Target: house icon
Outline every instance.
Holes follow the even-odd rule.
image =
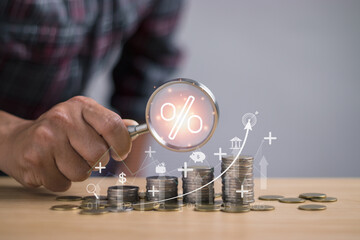
[[[235,136],[235,137],[230,140],[231,144],[231,148],[229,149],[240,149],[241,145],[241,141],[242,141],[241,139]]]

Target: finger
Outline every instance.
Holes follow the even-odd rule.
[[[91,168],[86,160],[75,151],[68,141],[63,141],[63,144],[57,147],[55,151],[55,156],[56,164],[61,173],[68,179],[72,181],[83,181],[89,177],[91,173],[89,171]]]
[[[88,102],[84,104],[82,111],[82,115],[87,123],[93,127],[99,135],[100,133],[107,143],[116,153],[115,160],[124,160],[130,151],[131,147],[131,139],[126,126],[123,121],[119,115],[109,110],[92,100],[85,100]],[[118,155],[120,159],[117,158]]]
[[[86,122],[82,118],[78,118],[75,120],[74,128],[67,129],[67,135],[71,146],[82,158],[86,160],[87,164],[93,169],[100,161],[104,167],[109,162],[110,158],[109,147],[104,139]]]
[[[71,181],[62,174],[58,168],[56,164],[56,162],[54,158],[49,158],[48,161],[45,161],[44,167],[42,175],[43,176],[42,183],[44,187],[54,192],[65,191],[70,188],[71,184]]]

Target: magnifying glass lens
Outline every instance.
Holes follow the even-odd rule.
[[[204,144],[212,135],[217,123],[218,114],[216,105],[210,91],[205,86],[199,86],[195,81],[183,81],[179,80],[170,82],[160,87],[151,97],[148,104],[146,118],[150,132],[159,143],[172,150],[179,151],[190,151]]]

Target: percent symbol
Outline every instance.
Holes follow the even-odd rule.
[[[186,100],[186,101],[179,114],[169,134],[169,139],[174,140],[177,135],[187,116],[195,100],[195,97],[190,95]],[[187,124],[188,130],[192,133],[198,133],[202,130],[203,124],[202,119],[200,116],[196,115],[191,115],[187,120]],[[163,120],[167,121],[171,121],[175,119],[176,115],[176,109],[173,103],[164,103],[161,108],[161,116]],[[193,118],[197,118],[199,121],[200,125],[198,129],[197,130],[193,130],[190,125],[190,123]],[[169,118],[165,117],[164,114],[164,109],[167,105],[171,107],[173,111],[173,115]]]

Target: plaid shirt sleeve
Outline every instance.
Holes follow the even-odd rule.
[[[135,33],[128,39],[123,48],[121,57],[117,63],[112,73],[115,88],[111,100],[112,106],[118,110],[123,117],[135,119],[141,121],[145,121],[145,112],[146,102],[156,86],[161,82],[166,80],[178,64],[181,59],[181,54],[175,43],[174,38],[175,31],[178,24],[182,8],[182,1],[176,0],[159,0],[154,2],[146,16],[140,24]]]
[[[180,0],[73,0],[69,1],[45,0],[0,0],[0,109],[26,119],[35,119],[56,104],[82,93],[89,79],[95,77],[97,72],[102,71],[112,65],[115,49],[123,48],[120,59],[116,65],[113,74],[115,82],[115,90],[112,99],[112,104],[125,118],[143,119],[146,98],[152,90],[153,85],[159,81],[165,79],[178,62],[179,52],[174,46],[173,35],[182,5]]]

